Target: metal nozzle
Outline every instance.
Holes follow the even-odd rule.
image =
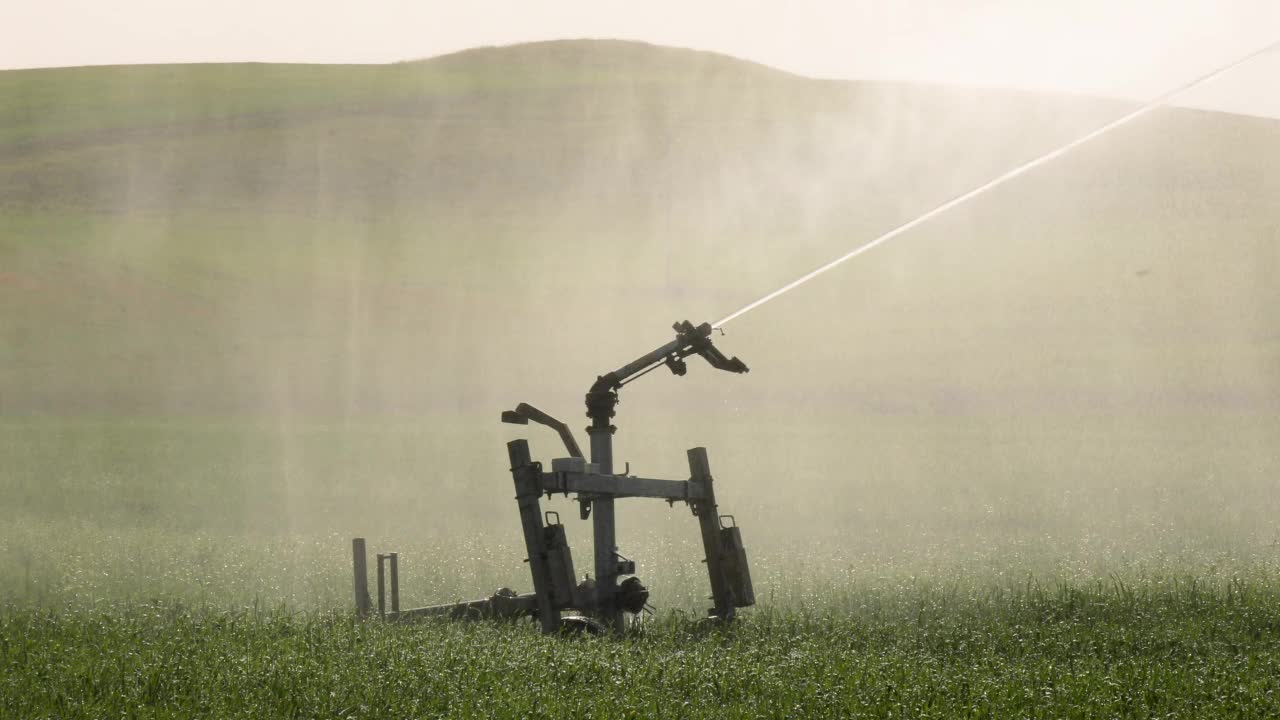
[[[528,418],[521,414],[515,411],[503,411],[501,414],[501,420],[503,423],[524,425],[528,425]]]
[[[513,424],[528,425],[530,420],[551,428],[559,434],[571,457],[584,457],[576,441],[566,425],[553,417],[526,403],[520,403],[514,410],[501,412],[501,422]]]

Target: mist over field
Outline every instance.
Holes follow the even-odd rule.
[[[527,401],[569,423],[584,444],[583,394],[594,379],[670,339],[673,320],[713,321],[905,220],[1130,110],[1122,101],[1010,91],[810,79],[714,54],[614,41],[563,41],[494,48],[387,66],[256,65],[125,66],[0,72],[0,601],[42,604],[170,595],[203,600],[344,608],[350,602],[349,537],[402,553],[408,602],[427,603],[528,585],[504,442],[526,436],[544,464],[564,453],[549,430],[499,425],[499,413]],[[661,370],[622,390],[614,457],[644,477],[688,478],[684,449],[707,446],[723,511],[735,513],[753,560],[758,596],[782,603],[812,600],[832,584],[1106,578],[1118,574],[1275,572],[1280,468],[1280,120],[1168,108],[1120,129],[734,321],[715,343],[752,367],[743,377],[714,371],[695,357],[683,379]],[[630,499],[619,504],[619,544],[664,606],[697,607],[705,591],[695,524],[685,508]],[[589,527],[559,500],[578,558],[589,558]]]

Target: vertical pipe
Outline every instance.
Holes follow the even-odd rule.
[[[624,628],[623,612],[615,606],[614,601],[617,589],[617,561],[616,526],[614,497],[597,496],[592,502],[594,557],[594,566],[596,577],[596,612],[599,619],[614,632],[621,633]],[[591,462],[598,465],[598,473],[613,474],[612,439],[614,430],[612,426],[597,427],[594,423],[588,430],[591,449]]]
[[[383,554],[376,554],[377,566],[377,587],[378,599],[377,604],[379,617],[385,620],[385,579],[384,560],[386,556]]]
[[[508,451],[528,557],[535,593],[539,620],[544,633],[553,633],[559,629],[559,612],[552,604],[551,576],[544,546],[542,517],[540,507],[540,500],[542,492],[539,467],[531,462],[527,440],[515,440],[508,443]]]
[[[398,552],[389,553],[390,574],[391,609],[394,614],[400,612],[398,573]]]
[[[732,619],[735,613],[731,587],[724,572],[719,533],[719,519],[714,494],[713,481],[705,448],[688,449],[687,454],[691,475],[690,482],[702,486],[702,499],[694,502],[694,508],[699,521],[714,604],[712,614],[724,620]]]
[[[364,538],[354,538],[352,542],[353,560],[353,575],[354,595],[357,614],[360,618],[368,615],[371,603],[368,588],[366,545]]]

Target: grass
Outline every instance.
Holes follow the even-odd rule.
[[[946,512],[883,495],[866,497],[867,514],[787,505],[742,513],[760,603],[731,628],[712,629],[695,622],[706,602],[695,528],[681,507],[652,514],[628,504],[621,539],[662,611],[620,640],[544,639],[530,623],[381,625],[350,615],[349,537],[365,533],[374,552],[400,550],[406,606],[484,596],[503,585],[527,590],[528,580],[501,467],[475,482],[422,490],[413,474],[398,481],[386,456],[440,429],[309,426],[286,440],[270,428],[230,422],[48,417],[0,425],[10,462],[0,523],[0,718],[717,717],[1205,717],[1269,717],[1280,711],[1280,557],[1241,526],[1212,526],[1212,491],[1140,506],[1136,492],[1113,496],[1128,505],[1113,516],[1093,497],[1055,521],[1035,492],[1019,497],[992,481],[958,495],[922,486]],[[760,492],[726,474],[720,479],[727,510],[758,501]],[[301,463],[292,482],[277,473],[280,447],[293,447]],[[585,529],[557,499],[582,562]],[[404,467],[429,466],[440,445]],[[1157,526],[1185,515],[1198,526]]]
[[[761,524],[747,526],[759,604],[728,629],[698,624],[706,584],[686,517],[643,534],[630,524],[625,540],[662,610],[618,640],[542,637],[531,622],[385,625],[351,616],[347,536],[215,531],[116,518],[109,527],[84,519],[26,517],[0,524],[0,716],[21,718],[180,717],[258,718],[517,717],[852,717],[953,718],[1274,717],[1280,707],[1280,572],[1272,547],[1164,554],[1134,543],[1038,544],[1009,532],[983,548],[899,543],[896,554],[854,554],[858,539],[820,541],[801,528],[784,545]],[[409,606],[485,595],[500,585],[528,588],[517,538],[476,528],[447,534],[427,523],[415,528],[385,528],[370,551],[401,550],[404,600]]]
[[[1083,586],[921,589],[886,595],[870,594],[809,609],[762,609],[731,628],[713,629],[669,613],[615,641],[540,637],[531,623],[419,624],[393,627],[334,612],[291,613],[277,609],[217,610],[165,602],[119,605],[68,612],[21,608],[0,614],[0,710],[8,717],[345,717],[892,717],[915,718],[1004,717],[1270,717],[1280,710],[1280,599],[1275,587],[1236,582],[1214,587],[1190,581],[1132,586],[1119,581]]]

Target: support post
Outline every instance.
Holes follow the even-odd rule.
[[[364,538],[354,538],[352,542],[353,555],[354,595],[357,615],[362,618],[367,616],[370,610],[371,603],[368,588],[366,547]]]
[[[384,562],[387,557],[383,554],[376,554],[377,568],[377,587],[378,601],[377,599],[378,614],[380,619],[385,619],[385,567]]]
[[[601,495],[593,498],[592,505],[594,560],[596,591],[595,613],[600,621],[613,632],[620,633],[625,629],[623,612],[616,604],[618,558],[617,553],[615,503],[615,498]],[[613,474],[612,440],[615,428],[603,423],[594,423],[588,428],[591,450],[591,462],[598,465],[598,473],[605,475]]]
[[[735,611],[731,588],[723,567],[719,529],[719,519],[713,487],[713,481],[705,448],[698,447],[687,451],[691,477],[689,481],[701,487],[702,498],[692,502],[695,513],[698,517],[712,592],[713,607],[710,613],[724,621],[734,618]]]
[[[398,552],[389,553],[390,576],[391,609],[394,614],[400,612],[398,571]]]
[[[543,539],[543,523],[540,502],[542,492],[540,480],[541,472],[540,467],[531,461],[527,440],[513,440],[507,444],[528,558],[535,592],[539,622],[544,633],[555,633],[559,628],[559,612],[552,604],[552,582]]]

